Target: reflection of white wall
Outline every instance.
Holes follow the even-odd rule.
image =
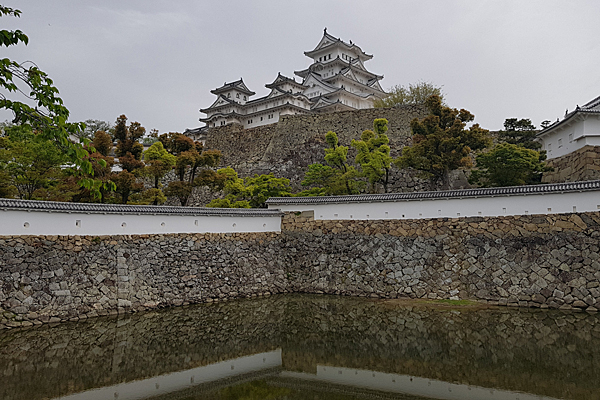
[[[404,375],[385,373],[374,371],[317,365],[317,375],[284,371],[279,376],[308,380],[319,381],[353,387],[396,393],[401,393],[438,399],[459,400],[483,400],[487,399],[502,400],[557,400],[549,397],[527,394],[502,390],[457,384],[425,378],[415,377]]]
[[[282,349],[234,359],[188,370],[159,376],[147,379],[100,388],[58,398],[56,399],[65,400],[128,400],[143,399],[185,389],[193,386],[218,380],[277,367],[282,366]]]
[[[280,215],[274,214],[270,216],[217,216],[195,215],[180,215],[166,214],[160,215],[144,214],[140,215],[112,213],[103,214],[99,213],[34,211],[9,209],[0,211],[0,236],[7,235],[119,235],[142,234],[210,233],[251,232],[280,232]]]
[[[287,212],[310,211],[314,210],[314,219],[319,220],[353,220],[399,219],[441,218],[446,217],[500,216],[538,214],[548,214],[597,211],[600,209],[600,191],[589,191],[585,192],[576,192],[497,196],[463,198],[408,200],[352,203],[348,202],[325,204],[269,204],[269,208],[278,209]]]

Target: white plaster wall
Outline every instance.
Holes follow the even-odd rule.
[[[318,220],[348,220],[407,219],[448,218],[483,216],[498,216],[565,213],[600,211],[600,191],[557,193],[559,194],[537,194],[455,199],[417,200],[386,202],[303,205],[268,205],[273,208],[288,212],[305,211],[314,211],[314,218]]]
[[[587,145],[600,145],[600,117],[591,116],[583,120],[576,120],[562,127],[559,127],[540,138],[543,147],[542,148],[547,151],[547,158],[550,159],[560,157],[573,152]],[[563,144],[558,144],[560,139]],[[568,137],[572,134],[572,140]]]
[[[281,216],[212,216],[154,215],[119,214],[77,213],[13,210],[0,210],[0,236],[17,235],[119,235],[144,234],[210,233],[261,232],[281,232]]]

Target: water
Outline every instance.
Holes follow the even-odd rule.
[[[73,400],[174,399],[334,399],[409,399],[428,398],[451,399],[600,399],[600,317],[596,314],[526,309],[445,307],[328,296],[291,295],[194,306],[15,331],[0,332],[0,399],[7,400],[64,398]]]

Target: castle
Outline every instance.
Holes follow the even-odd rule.
[[[322,39],[313,50],[303,53],[314,61],[308,68],[294,72],[301,81],[278,74],[273,82],[265,85],[271,91],[268,95],[254,99],[250,99],[255,93],[244,84],[243,79],[227,83],[211,91],[217,98],[212,105],[199,111],[208,115],[199,120],[207,125],[203,127],[185,131],[186,135],[199,139],[208,128],[222,126],[234,123],[249,128],[278,122],[281,116],[288,115],[331,112],[357,109],[372,108],[374,100],[381,98],[386,95],[379,82],[383,77],[367,70],[364,63],[373,57],[351,41],[347,43],[329,34],[325,27]]]

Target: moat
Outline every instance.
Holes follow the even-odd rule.
[[[82,321],[0,332],[0,398],[5,400],[66,399],[273,399],[520,399],[598,399],[600,395],[600,315],[581,312],[500,307],[488,308],[387,301],[358,298],[311,295],[280,295],[262,298],[205,304]]]

